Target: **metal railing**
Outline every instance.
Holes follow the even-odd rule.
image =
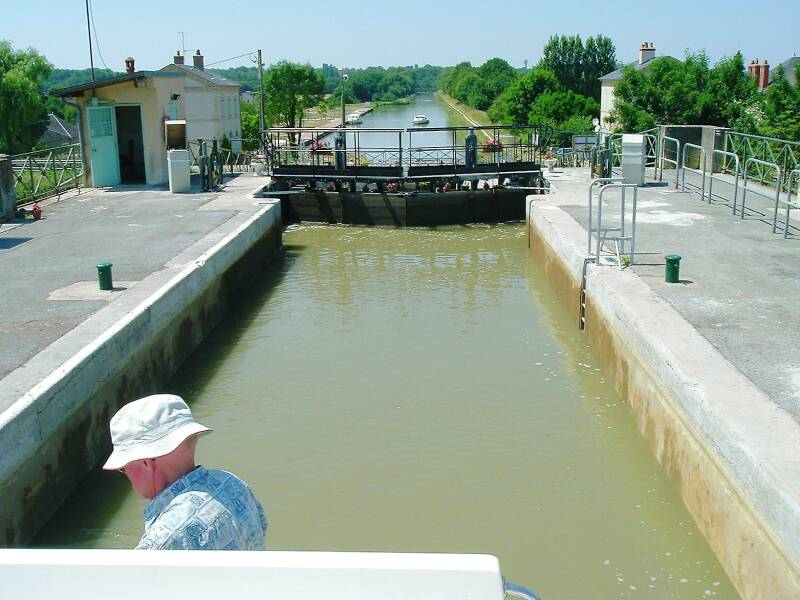
[[[680,171],[681,149],[680,141],[676,138],[667,136],[663,136],[661,144],[659,148],[658,171],[658,181],[663,181],[664,163],[674,165],[676,173],[675,182],[676,190],[678,186]],[[666,157],[666,150],[667,142],[675,144],[675,159],[673,160]]]
[[[708,203],[711,204],[713,196],[713,183],[716,181],[729,184],[729,181],[714,175],[714,156],[722,156],[723,159],[728,158],[733,159],[734,163],[734,170],[735,176],[733,188],[734,192],[732,203],[732,213],[736,215],[740,173],[740,163],[739,158],[736,154],[729,152],[716,149],[712,151],[712,168],[708,178],[709,182],[708,189]],[[727,161],[723,160],[723,173],[726,169]],[[719,195],[717,197],[722,200],[727,200]]]
[[[794,202],[793,199],[794,194],[793,182],[796,182],[798,190],[798,194],[800,194],[800,169],[795,169],[788,173],[786,182],[787,190],[786,208],[784,228],[784,239],[786,239],[788,235],[791,208],[800,208],[800,202]]]
[[[686,191],[687,184],[686,181],[686,172],[688,171],[701,176],[701,184],[699,187],[689,183],[690,187],[695,188],[700,194],[702,201],[705,196],[705,186],[707,167],[707,156],[705,148],[691,143],[686,143],[683,147],[681,157],[680,171],[681,177],[681,191]],[[698,162],[698,168],[689,167],[686,163],[687,150],[691,148],[699,151]]]
[[[263,168],[263,162],[259,152],[260,140],[248,138],[235,138],[230,140],[230,147],[222,146],[218,140],[189,140],[188,147],[191,158],[191,167],[199,172],[200,167],[198,162],[201,156],[201,145],[204,141],[210,147],[216,141],[218,145],[217,151],[220,155],[221,169],[229,174],[253,172]]]
[[[80,143],[75,143],[45,150],[13,155],[11,159],[17,201],[18,205],[53,196],[59,195],[70,189],[80,188],[84,172]]]
[[[627,184],[616,182],[610,182],[601,188],[597,196],[597,229],[590,228],[590,236],[594,229],[596,238],[595,263],[599,265],[604,244],[608,241],[613,241],[615,245],[615,252],[620,270],[625,266],[622,257],[625,252],[625,243],[630,240],[630,250],[628,258],[628,264],[633,264],[635,256],[636,227],[637,215],[638,188],[637,184]],[[620,190],[620,221],[619,226],[603,227],[603,202],[604,196],[608,190],[616,190]],[[633,192],[631,211],[631,223],[630,234],[626,236],[626,191],[631,188]],[[608,233],[619,233],[615,236],[609,236]],[[591,255],[591,236],[590,238],[589,252]]]
[[[746,201],[748,192],[753,193],[769,200],[774,200],[774,207],[772,233],[776,232],[778,210],[781,190],[781,170],[778,164],[769,162],[754,158],[750,158],[745,161],[744,170],[743,187],[741,211],[741,218],[745,219]],[[748,183],[750,179],[750,165],[756,165],[760,173],[766,170],[774,170],[775,176],[776,188],[774,194],[765,192],[760,189],[753,187],[748,187]]]
[[[800,142],[786,140],[736,132],[727,130],[725,134],[725,150],[737,155],[742,164],[751,158],[757,159],[767,164],[777,164],[785,174],[800,167]],[[765,185],[775,185],[769,174],[769,170],[763,171],[757,167],[751,177]]]
[[[484,127],[426,128],[396,129],[364,128],[273,128],[263,131],[270,169],[285,166],[338,166],[340,170],[349,167],[418,167],[451,166],[457,167],[522,162],[540,162],[553,130],[546,126],[512,127],[493,125]],[[475,137],[471,153],[465,146],[465,137],[479,130],[493,133],[486,142],[478,143]],[[431,134],[450,135],[450,143],[425,143],[425,136]],[[370,145],[371,136],[379,136],[383,141]],[[386,137],[397,139],[396,145],[387,146]],[[329,136],[334,137],[334,145],[324,140]],[[344,141],[340,137],[343,132],[347,136]]]
[[[621,182],[625,179],[622,177],[609,177],[605,178],[599,178],[595,179],[590,183],[588,193],[588,235],[587,254],[592,254],[593,210],[593,206],[594,190],[599,186],[617,182]]]

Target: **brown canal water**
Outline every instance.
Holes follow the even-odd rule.
[[[205,465],[233,470],[249,482],[269,513],[268,548],[278,550],[350,550],[490,553],[499,556],[505,577],[536,590],[544,599],[675,598],[739,597],[636,428],[627,409],[576,328],[574,315],[567,314],[528,252],[522,224],[424,229],[393,229],[300,225],[285,231],[285,249],[236,313],[223,322],[164,391],[181,394],[190,402],[196,417],[216,430],[199,444],[199,460]],[[91,474],[40,535],[37,546],[111,548],[132,548],[142,532],[144,501],[134,497],[123,474]]]

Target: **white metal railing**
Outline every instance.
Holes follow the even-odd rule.
[[[786,239],[788,235],[790,216],[790,209],[795,208],[800,208],[800,202],[793,201],[793,197],[797,194],[794,193],[793,182],[796,182],[798,189],[798,194],[800,194],[800,169],[795,169],[788,173],[786,184],[787,188],[787,197],[785,202],[786,208],[784,228],[784,239]]]
[[[705,148],[701,146],[689,143],[685,143],[682,150],[680,170],[681,176],[681,191],[686,191],[687,184],[686,181],[686,172],[688,171],[701,176],[701,184],[699,188],[693,184],[688,184],[692,187],[697,188],[703,201],[705,194],[705,186],[707,167],[707,157]],[[699,164],[697,169],[687,166],[686,161],[687,149],[698,149],[701,162],[698,158]]]
[[[675,182],[676,189],[677,189],[679,180],[680,168],[681,145],[679,139],[667,136],[663,136],[663,140],[659,148],[658,173],[658,180],[663,182],[664,163],[674,165],[676,173]],[[666,148],[667,142],[675,144],[675,161],[666,157]]]
[[[598,178],[592,181],[589,186],[588,195],[588,235],[587,254],[592,254],[593,224],[593,206],[594,190],[599,186],[611,183],[620,182],[624,181],[624,177],[612,177],[614,176],[606,178]]]
[[[590,255],[591,253],[591,233],[595,232],[596,249],[594,253],[595,263],[599,265],[604,244],[608,241],[613,241],[615,245],[615,252],[620,270],[624,266],[622,256],[625,252],[625,243],[630,241],[630,250],[628,258],[628,264],[633,264],[635,257],[636,225],[637,217],[638,186],[634,184],[628,184],[617,182],[609,182],[602,187],[597,195],[597,228],[590,228]],[[620,190],[620,220],[618,226],[603,227],[603,205],[604,195],[610,190]],[[630,233],[626,235],[626,194],[627,190],[632,190],[631,219]],[[618,233],[614,236],[609,236],[610,233]],[[592,188],[594,184],[590,184],[590,194]]]
[[[772,232],[776,233],[778,211],[780,198],[781,186],[781,167],[776,163],[770,162],[751,157],[745,161],[744,170],[743,187],[741,211],[741,219],[745,218],[746,201],[748,192],[760,196],[769,200],[774,200],[774,206]],[[749,169],[750,165],[757,165],[763,171],[764,167],[775,171],[775,177],[776,187],[774,193],[770,192],[765,192],[758,188],[748,186],[749,178]]]
[[[710,205],[713,197],[713,185],[714,181],[726,183],[730,183],[723,178],[714,176],[714,157],[717,155],[733,159],[735,167],[735,176],[733,189],[734,193],[732,201],[732,213],[736,215],[740,173],[741,174],[739,157],[735,153],[714,149],[712,152],[712,167],[708,177],[709,181],[708,192],[708,201]],[[716,196],[723,201],[727,199],[721,196]],[[725,168],[722,169],[724,173]]]

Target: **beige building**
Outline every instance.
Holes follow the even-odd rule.
[[[231,140],[241,139],[240,83],[206,70],[204,66],[204,58],[197,49],[192,66],[185,65],[184,58],[178,51],[173,59],[173,63],[162,68],[162,72],[176,72],[186,75],[185,89],[186,93],[185,103],[187,126],[187,139],[192,140],[203,139],[207,140],[227,138]],[[232,141],[231,147],[237,153],[241,148],[241,141]]]
[[[601,84],[601,103],[600,125],[602,129],[607,130],[613,128],[607,119],[614,108],[615,90],[623,74],[625,68],[629,66],[637,70],[645,70],[650,68],[654,64],[663,59],[678,60],[670,56],[666,56],[656,57],[656,50],[653,42],[643,42],[640,47],[638,60],[630,63],[600,78]]]
[[[184,57],[177,55],[174,63],[156,71],[135,71],[133,58],[126,59],[126,75],[51,91],[51,95],[64,98],[79,109],[82,148],[88,186],[101,187],[121,184],[165,184],[168,180],[165,120],[186,120],[186,142],[200,139],[211,140],[236,139],[241,137],[241,123],[238,82],[205,71],[202,56],[197,52],[192,68],[181,63]],[[238,152],[241,148],[241,142],[231,142],[232,149]]]

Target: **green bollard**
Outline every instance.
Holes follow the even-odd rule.
[[[99,288],[102,290],[109,291],[113,290],[112,269],[112,263],[108,262],[98,263],[97,265]]]
[[[680,277],[680,262],[682,257],[678,255],[666,255],[666,259],[665,282],[670,283],[679,283]]]

